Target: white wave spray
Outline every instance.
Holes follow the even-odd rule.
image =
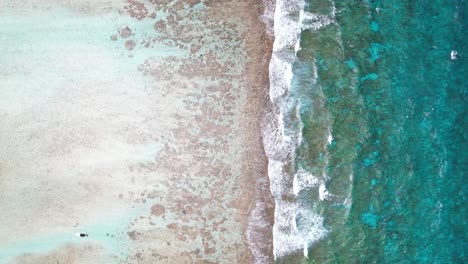
[[[320,180],[304,170],[295,168],[296,150],[302,142],[302,122],[299,114],[300,104],[290,95],[293,76],[292,66],[300,49],[300,31],[307,29],[316,30],[324,26],[334,23],[335,10],[329,16],[314,14],[304,11],[305,4],[304,0],[277,0],[273,13],[271,8],[267,9],[274,17],[268,19],[268,12],[265,16],[264,21],[273,21],[274,42],[272,55],[269,67],[270,87],[269,93],[272,106],[272,110],[265,115],[262,123],[264,147],[268,160],[268,173],[270,181],[270,189],[275,201],[275,210],[273,232],[273,252],[275,259],[283,257],[291,253],[303,250],[306,257],[308,253],[308,247],[314,242],[324,237],[328,232],[323,225],[323,217],[311,210],[310,205],[306,205],[297,199],[299,192],[306,188],[319,187],[324,199],[328,196],[323,180]]]

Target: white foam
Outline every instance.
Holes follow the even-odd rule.
[[[286,56],[281,56],[278,54],[273,54],[270,63],[269,67],[270,89],[270,99],[273,103],[277,103],[278,99],[284,96],[290,89],[291,81],[293,76],[292,71],[292,66],[291,68],[292,61],[290,58],[286,58]]]
[[[266,31],[268,35],[273,36],[274,34],[274,28],[273,30],[274,24],[274,20],[275,4],[275,0],[265,0],[263,1],[264,5],[264,12],[260,19],[266,26]]]
[[[456,60],[457,58],[458,52],[456,50],[452,50],[450,54],[451,61],[452,60]]]
[[[327,234],[327,230],[323,226],[323,217],[315,213],[309,208],[300,208],[297,203],[289,201],[280,200],[276,200],[275,205],[275,223],[273,228],[274,244],[274,253],[275,259],[286,255],[292,252],[300,251],[304,251],[304,247],[309,245],[322,238]]]
[[[301,168],[298,171],[294,176],[293,187],[293,194],[298,195],[300,191],[306,188],[314,187],[319,185],[319,179],[308,172]]]
[[[297,174],[294,175],[293,184],[293,193],[297,196],[299,194],[300,190]]]
[[[275,40],[273,46],[273,52],[277,52],[289,48],[295,44],[299,36],[300,30],[300,23],[298,14],[304,7],[304,1],[300,0],[277,0],[276,5],[274,16],[274,30]]]
[[[300,39],[298,39],[295,45],[295,50],[294,48],[295,51],[296,56],[297,54],[297,52],[301,50],[300,43]]]
[[[273,103],[277,103],[278,99],[285,95],[289,91],[292,78],[292,70],[291,66],[295,60],[295,56],[300,47],[300,39],[299,39],[301,28],[300,18],[297,14],[304,8],[304,0],[292,0],[288,1],[282,0],[277,0],[274,15],[274,32],[275,40],[273,44],[273,52],[269,67],[270,71],[270,99]]]
[[[330,133],[327,139],[328,144],[330,145],[333,141],[333,137],[331,133]]]
[[[296,107],[296,114],[295,112],[296,119],[298,123],[298,124],[297,141],[298,146],[303,144],[303,132],[304,124],[302,120],[302,118],[300,112],[301,107],[300,104],[297,104]]]
[[[292,79],[293,79],[293,75],[292,68],[291,64],[287,64],[286,70],[284,76],[285,79],[288,86],[288,88],[290,88]]]
[[[268,164],[268,172],[270,179],[270,190],[272,194],[275,199],[280,199],[286,195],[290,195],[292,190],[288,187],[289,185],[290,176],[284,170],[284,163],[280,161],[270,160]]]
[[[303,251],[304,257],[306,257],[308,260],[308,243],[306,242],[304,243],[304,247]]]
[[[266,156],[271,160],[284,160],[287,158],[288,152],[287,142],[285,142],[284,133],[282,126],[282,119],[280,116],[279,110],[276,108],[269,113],[265,115],[262,121],[262,127],[263,143]]]
[[[272,56],[269,67],[270,85],[270,97],[273,107],[272,112],[267,114],[262,123],[263,139],[266,154],[269,160],[268,167],[268,173],[270,180],[270,190],[275,200],[275,220],[273,228],[273,251],[275,258],[284,256],[293,252],[302,251],[307,258],[309,246],[326,235],[327,231],[323,226],[323,217],[314,212],[314,208],[304,207],[295,199],[302,189],[320,186],[320,197],[324,198],[328,196],[324,183],[303,169],[299,169],[296,173],[290,173],[288,168],[294,168],[294,162],[297,148],[302,142],[302,132],[303,126],[300,115],[300,106],[294,98],[289,97],[293,76],[292,65],[300,48],[300,34],[302,30],[316,30],[322,27],[335,23],[334,17],[336,10],[330,15],[321,15],[303,11],[305,4],[304,0],[277,0],[274,13],[274,34],[275,38]],[[317,78],[317,72],[315,68],[313,78]],[[329,145],[333,139],[330,131]],[[269,13],[273,9],[269,8]]]
[[[334,16],[327,15],[317,14],[306,12],[304,12],[303,17],[301,21],[301,29],[304,30],[308,29],[317,30],[323,27],[327,26],[331,24],[335,24],[336,23],[334,18],[332,17]]]
[[[327,199],[327,196],[328,198],[330,194],[329,193],[327,189],[326,188],[325,183],[322,183],[319,187],[319,199],[322,201],[326,199]]]

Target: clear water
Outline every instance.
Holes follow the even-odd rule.
[[[235,3],[221,7],[210,1],[163,1],[89,0],[55,1],[31,0],[22,1],[2,0],[0,6],[0,209],[0,264],[33,264],[200,263],[245,263],[247,248],[244,235],[244,219],[250,203],[246,182],[252,180],[257,159],[250,154],[260,150],[258,142],[246,144],[248,131],[254,132],[253,116],[246,115],[250,93],[257,93],[249,84],[251,79],[242,77],[250,65],[248,54],[255,51],[246,39],[255,34],[243,20],[255,21],[254,12],[244,12],[249,6]],[[75,233],[87,233],[88,237],[78,237]]]
[[[302,24],[298,34],[300,44],[291,62],[293,75],[289,89],[277,104],[284,122],[283,132],[300,131],[294,150],[289,154],[292,158],[282,164],[291,177],[298,188],[282,198],[275,194],[276,201],[293,200],[296,207],[291,230],[277,230],[275,250],[278,263],[464,263],[468,260],[467,252],[468,216],[466,204],[467,136],[466,109],[467,91],[466,40],[468,5],[466,1],[437,0],[433,1],[349,1],[310,0],[293,2],[300,8],[288,14]],[[305,245],[305,249],[297,247],[281,251],[294,239]],[[324,235],[315,240],[307,235],[322,229],[326,230]],[[285,52],[293,53],[293,42]],[[280,240],[283,235],[291,240]],[[309,221],[313,215],[317,221]]]

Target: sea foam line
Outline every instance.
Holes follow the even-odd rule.
[[[270,98],[273,110],[266,115],[262,125],[265,152],[268,158],[268,173],[270,181],[270,190],[275,200],[275,210],[273,232],[273,252],[275,259],[303,250],[306,257],[308,253],[308,247],[314,242],[324,237],[328,232],[323,226],[323,217],[313,212],[312,207],[299,203],[297,196],[302,189],[320,186],[323,200],[328,195],[323,182],[304,170],[294,171],[295,151],[302,142],[302,124],[299,113],[299,104],[290,95],[293,73],[292,66],[300,49],[300,34],[302,30],[309,29],[316,30],[324,26],[334,23],[334,13],[330,16],[320,15],[304,12],[305,2],[301,0],[277,0],[274,13],[274,37],[273,52],[269,67],[270,87]],[[294,118],[289,114],[295,112]]]

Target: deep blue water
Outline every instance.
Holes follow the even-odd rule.
[[[293,65],[293,87],[290,96],[296,98],[300,105],[303,142],[297,149],[295,169],[304,169],[315,175],[325,175],[328,198],[319,200],[317,188],[304,189],[299,195],[300,200],[324,217],[323,225],[328,231],[327,236],[309,246],[308,263],[468,263],[468,212],[466,204],[467,186],[467,91],[467,30],[468,2],[461,0],[345,1],[307,0],[305,12],[328,15],[336,8],[335,23],[316,29],[303,29],[300,36],[300,50]],[[327,131],[331,131],[333,141],[324,148],[322,142]],[[283,259],[285,263],[296,263],[300,257]]]

